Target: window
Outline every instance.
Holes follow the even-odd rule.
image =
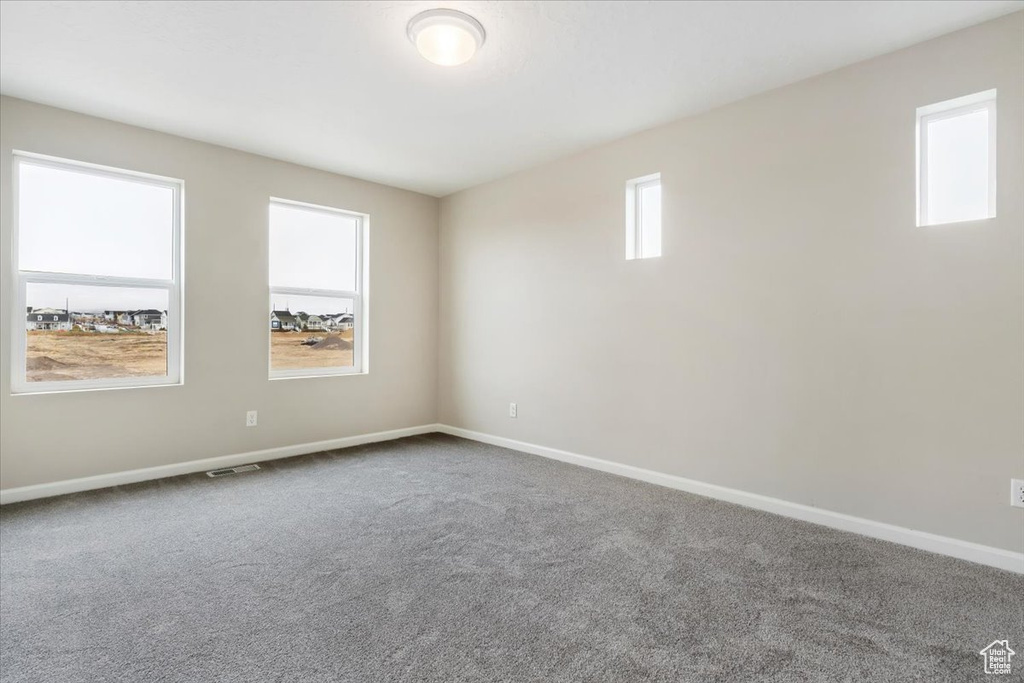
[[[661,257],[661,189],[660,174],[654,174],[628,181],[626,196],[626,221],[627,225],[626,248],[626,260]]]
[[[366,318],[364,252],[366,245],[365,228],[369,218],[365,215],[329,208],[272,198],[269,212],[270,234],[269,244],[270,288],[270,378],[303,377],[366,372]]]
[[[996,90],[984,92],[918,108],[918,226],[924,226],[991,218],[996,216]]]
[[[15,393],[171,384],[181,382],[181,300],[180,251],[182,186],[181,181],[16,152],[14,165],[16,194],[14,258],[18,281],[12,359],[12,388]]]

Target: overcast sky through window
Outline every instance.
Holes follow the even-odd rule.
[[[358,222],[356,218],[343,214],[272,202],[270,206],[270,282],[272,286],[329,290],[356,291],[356,238]]]
[[[18,200],[19,223],[18,246],[19,270],[30,271],[168,280],[171,276],[174,205],[174,191],[165,186],[22,161],[19,165]],[[69,309],[78,312],[97,312],[105,310],[168,309],[168,293],[166,289],[121,288],[117,287],[29,283],[26,287],[26,307]]]
[[[19,270],[37,271],[169,280],[172,268],[173,214],[174,192],[168,187],[23,162],[19,166],[18,190],[19,234]]]
[[[989,198],[990,187],[989,168],[989,112],[983,109],[968,114],[934,120],[927,124],[927,161],[928,218],[931,223],[942,223],[985,218],[990,215]]]
[[[66,301],[71,312],[101,312],[105,310],[129,310],[152,309],[163,311],[168,310],[168,291],[164,289],[149,289],[55,284],[56,283],[27,283],[26,288],[26,306],[34,308],[54,308],[64,310]]]

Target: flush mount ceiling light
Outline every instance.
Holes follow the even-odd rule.
[[[467,62],[483,44],[486,36],[483,26],[473,17],[460,11],[449,9],[434,9],[425,11],[413,17],[408,24],[407,31],[409,38],[416,46],[421,55],[430,62],[444,66],[455,66]]]

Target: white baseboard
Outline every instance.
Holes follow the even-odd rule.
[[[439,431],[439,425],[429,424],[418,426],[268,449],[159,466],[55,482],[0,490],[0,505],[70,493],[122,485],[256,462],[265,461],[395,439]]]
[[[853,516],[828,510],[658,472],[547,447],[440,424],[436,430],[444,433],[635,479],[788,517],[1002,569],[1024,574],[1024,554]]]

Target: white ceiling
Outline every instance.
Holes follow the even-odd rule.
[[[609,140],[1024,8],[1021,1],[683,2],[488,2],[484,1],[220,2],[63,2],[0,1],[0,92],[23,98],[439,196]],[[416,12],[439,6],[460,8],[480,19],[488,34],[484,47],[468,65],[452,68],[439,67],[422,60],[405,36],[406,23]]]

